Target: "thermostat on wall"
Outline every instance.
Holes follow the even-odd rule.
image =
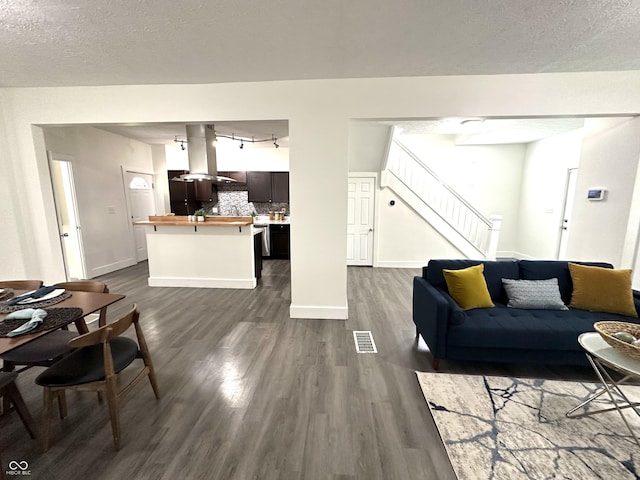
[[[588,197],[587,195],[588,200],[593,201],[597,201],[604,200],[606,192],[606,189],[600,187],[596,187],[594,188],[590,188],[588,191]]]

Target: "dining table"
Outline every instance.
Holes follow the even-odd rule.
[[[73,308],[77,310],[74,314],[65,319],[63,325],[57,323],[56,326],[50,329],[46,329],[33,333],[28,333],[13,337],[0,337],[0,355],[5,353],[19,346],[27,343],[39,337],[46,335],[62,326],[67,325],[74,323],[79,333],[82,334],[89,332],[88,327],[84,319],[85,316],[97,312],[106,307],[126,297],[124,294],[87,292],[83,291],[67,291],[68,295],[62,301],[46,307],[41,307],[45,310],[60,308]],[[8,313],[0,313],[0,322],[4,321]],[[27,308],[38,308],[33,305],[25,304],[18,307]],[[16,290],[15,295],[21,295],[27,291],[23,291]],[[0,306],[4,305],[0,302]]]

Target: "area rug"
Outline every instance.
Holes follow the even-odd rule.
[[[459,480],[574,479],[638,479],[640,472],[640,449],[625,426],[617,411],[579,418],[567,418],[564,414],[599,389],[597,384],[536,379],[460,375],[416,372],[422,391],[430,409],[455,472]],[[631,401],[640,401],[640,386],[624,386],[623,391]],[[635,432],[640,435],[640,418],[630,409],[625,415]],[[604,399],[605,395],[587,407],[592,410],[610,406]]]

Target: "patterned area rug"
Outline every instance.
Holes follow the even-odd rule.
[[[625,426],[617,411],[579,418],[567,418],[564,414],[599,389],[597,384],[546,380],[444,374],[416,372],[421,387],[445,446],[455,472],[460,480],[499,479],[640,479],[640,449]],[[622,386],[623,391],[631,401],[640,401],[640,386]],[[635,433],[640,436],[640,417],[628,409],[625,414]],[[593,410],[611,406],[605,399],[594,401],[588,409]]]

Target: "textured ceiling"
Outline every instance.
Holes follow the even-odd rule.
[[[454,135],[456,145],[477,145],[523,143],[528,143],[582,128],[584,124],[584,118],[548,118],[486,119],[447,118],[433,121],[419,121],[389,122],[390,125],[394,125],[400,135]]]
[[[430,75],[524,73],[572,71],[640,70],[640,0],[333,0],[281,0],[240,2],[225,0],[0,0],[0,86],[37,86],[202,83],[295,79],[380,77]]]

